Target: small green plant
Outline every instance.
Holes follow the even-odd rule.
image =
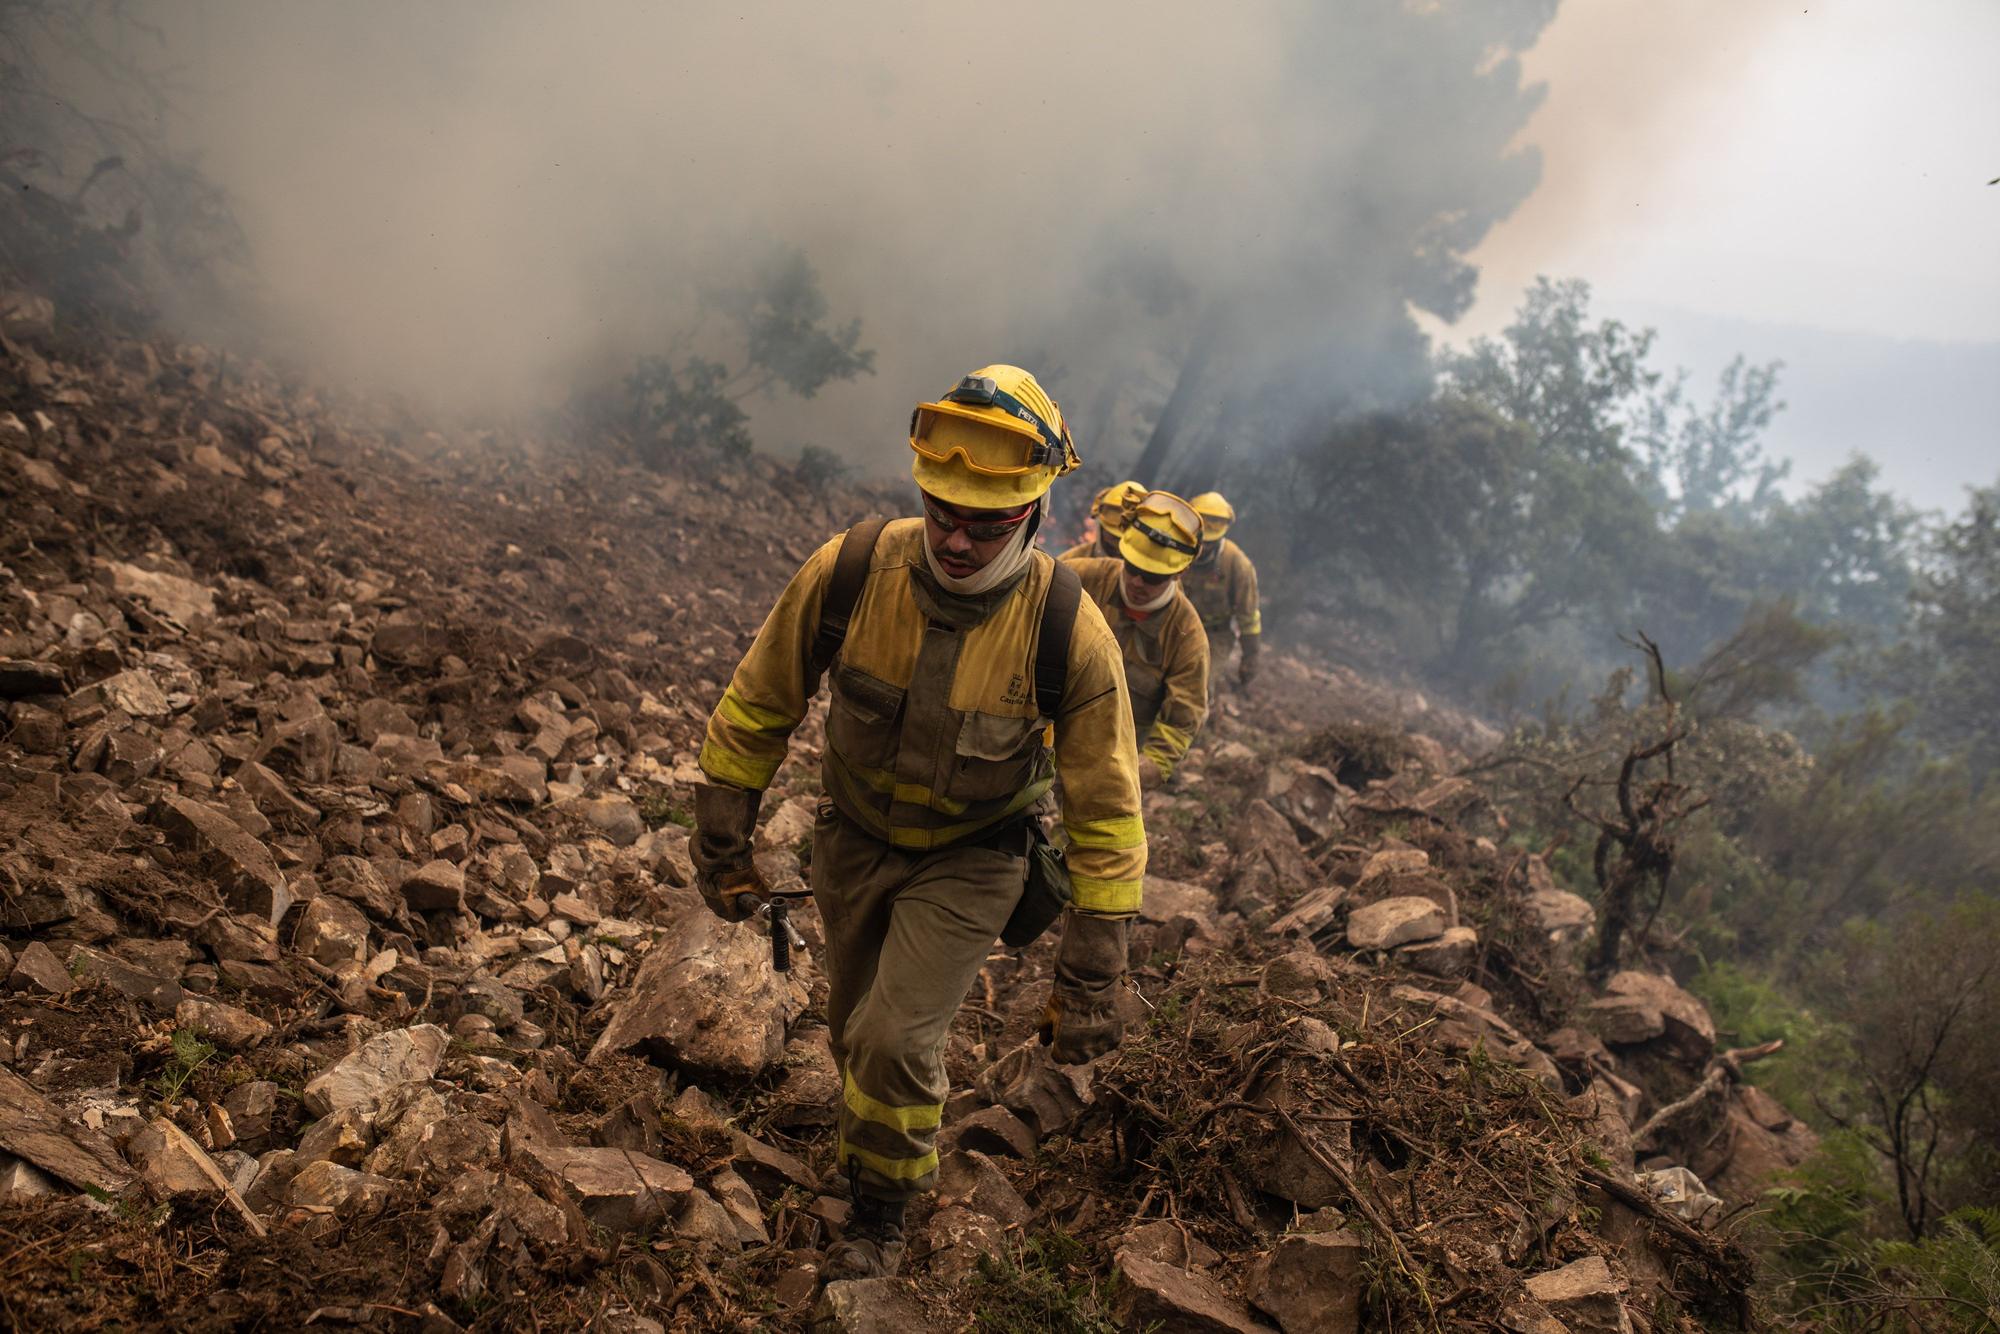
[[[1112,1334],[1120,1328],[1106,1313],[1103,1295],[1085,1270],[1086,1251],[1082,1244],[1057,1230],[1032,1234],[1009,1256],[981,1255],[973,1294],[975,1327],[1001,1334]]]
[[[175,1103],[194,1076],[217,1052],[216,1046],[204,1041],[194,1029],[182,1028],[174,1031],[171,1036],[172,1057],[168,1065],[155,1076],[154,1085],[159,1101],[167,1106]]]
[[[799,460],[794,469],[795,476],[808,487],[817,489],[838,481],[855,471],[837,453],[819,445],[809,444],[802,447]]]
[[[693,816],[674,802],[669,791],[663,788],[649,788],[640,795],[635,804],[643,820],[649,829],[656,829],[668,823],[693,829]]]

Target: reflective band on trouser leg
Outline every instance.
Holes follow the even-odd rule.
[[[860,1090],[849,1073],[843,1080],[843,1099],[845,1107],[859,1119],[885,1126],[904,1133],[914,1130],[936,1130],[940,1124],[943,1106],[940,1102],[897,1107],[878,1101]]]
[[[948,1086],[941,1053],[952,1020],[1023,891],[1024,859],[985,848],[952,848],[914,855],[892,850],[839,822],[815,841],[814,889],[835,911],[826,915],[829,963],[838,957],[840,995],[829,1002],[830,1023],[838,1015],[837,1049],[843,1056],[843,1095],[839,1115],[839,1155],[856,1166],[860,1189],[883,1198],[904,1198],[933,1186],[937,1162],[935,1139]],[[859,956],[873,952],[872,969]]]

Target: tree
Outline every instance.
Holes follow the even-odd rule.
[[[1950,1165],[1965,1158],[1989,1108],[2000,1099],[2000,1043],[1994,1036],[2000,1018],[2000,899],[1977,894],[1950,906],[1928,906],[1890,921],[1854,921],[1820,967],[1817,982],[1823,1005],[1849,1032],[1848,1068],[1859,1082],[1850,1092],[1836,1087],[1822,1108],[1839,1126],[1857,1132],[1882,1158],[1892,1173],[1901,1222],[1911,1240],[1921,1240],[1950,1205]]]
[[[1688,400],[1686,371],[1681,372],[1642,404],[1633,428],[1650,476],[1652,496],[1657,508],[1669,520],[1726,508],[1751,517],[1764,513],[1777,498],[1776,486],[1790,472],[1790,462],[1765,459],[1759,437],[1785,405],[1774,397],[1782,362],[1750,367],[1740,354],[1721,371],[1715,399],[1705,411]]]
[[[1610,609],[1626,603],[1625,559],[1657,529],[1656,519],[1634,479],[1634,458],[1622,439],[1627,403],[1658,378],[1643,365],[1653,335],[1610,320],[1590,325],[1588,283],[1538,279],[1502,339],[1477,339],[1465,353],[1447,354],[1441,362],[1445,397],[1480,405],[1522,429],[1506,449],[1485,451],[1484,470],[1470,475],[1465,542],[1458,553],[1460,585],[1439,667],[1463,680],[1491,674],[1486,652],[1498,641],[1590,608]]]
[[[1622,439],[1629,401],[1658,382],[1658,375],[1644,367],[1655,335],[1651,330],[1632,330],[1615,319],[1589,325],[1590,284],[1581,280],[1538,278],[1500,339],[1477,338],[1464,353],[1446,353],[1439,364],[1446,386],[1464,397],[1485,404],[1528,429],[1541,448],[1580,462],[1626,464],[1632,459]]]
[[[171,296],[179,316],[231,323],[254,284],[250,246],[226,193],[186,158],[169,150],[167,130],[178,114],[161,35],[124,0],[0,0],[0,273],[53,297],[60,308],[131,330],[151,322],[159,296]]]
[[[773,255],[741,286],[710,291],[707,303],[726,317],[743,347],[737,367],[693,353],[677,364],[671,355],[641,357],[611,402],[584,400],[580,406],[603,424],[628,430],[641,459],[656,468],[700,453],[725,458],[745,456],[752,446],[746,402],[754,396],[768,396],[780,387],[808,399],[829,383],[873,372],[873,351],[859,347],[861,324],[857,318],[834,328],[824,324],[829,309],[815,270],[801,252],[786,249]]]
[[[1590,776],[1578,775],[1564,800],[1573,814],[1599,832],[1591,863],[1600,894],[1601,920],[1589,963],[1592,973],[1601,977],[1617,969],[1626,935],[1635,923],[1642,893],[1650,886],[1658,887],[1653,916],[1665,903],[1674,866],[1675,843],[1680,826],[1710,802],[1675,774],[1675,750],[1692,732],[1668,686],[1659,646],[1641,633],[1633,645],[1646,656],[1652,690],[1658,701],[1658,724],[1652,735],[1630,742],[1612,785],[1616,808],[1607,814],[1588,808],[1580,798]]]
[[[2000,661],[2000,486],[1974,491],[1964,515],[1938,533],[1927,552],[1911,598],[1911,615],[1905,642],[1885,655],[1875,674],[1878,683],[1910,701],[1915,711],[1915,732],[1943,750],[1965,756],[1976,782],[1986,783],[2000,767]]]

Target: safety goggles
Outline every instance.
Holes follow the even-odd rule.
[[[1125,574],[1136,579],[1148,587],[1159,587],[1177,576],[1173,574],[1165,574],[1148,571],[1128,561],[1122,566]]]
[[[962,529],[973,542],[987,542],[999,540],[1009,536],[1033,514],[1035,506],[1031,505],[1012,518],[998,521],[967,521],[945,511],[940,503],[925,493],[923,503],[928,519],[948,534]]]
[[[1199,555],[1201,547],[1199,537],[1202,529],[1199,516],[1185,500],[1168,492],[1154,490],[1127,506],[1128,526],[1161,547],[1191,556]],[[1192,543],[1172,535],[1158,522],[1148,522],[1149,515],[1170,520],[1186,532],[1198,535]]]
[[[910,433],[912,447],[924,457],[943,464],[956,454],[970,470],[990,476],[1019,476],[1046,469],[1064,473],[1077,466],[1075,448],[1066,428],[1059,433],[1022,401],[999,387],[990,376],[967,376],[938,402],[919,405],[913,412]],[[985,411],[993,408],[1024,424],[1028,430],[1011,427],[978,433],[969,439],[961,438],[942,448],[932,441],[932,428],[940,417],[951,416],[991,426],[1000,426]]]

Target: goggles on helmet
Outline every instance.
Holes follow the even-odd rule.
[[[1128,504],[1126,511],[1128,526],[1159,546],[1191,556],[1197,556],[1201,550],[1200,535],[1202,531],[1200,517],[1186,501],[1169,492],[1153,491]],[[1190,543],[1163,531],[1160,524],[1146,522],[1148,513],[1171,519],[1185,531],[1196,535],[1195,541]]]
[[[947,534],[962,529],[973,542],[995,541],[1009,536],[1034,512],[1035,506],[1031,505],[1012,517],[1004,520],[969,521],[958,517],[945,509],[943,503],[925,493],[922,499],[927,518]]]
[[[1065,426],[1060,434],[1016,396],[1000,389],[992,377],[967,375],[937,403],[919,405],[912,414],[910,431],[912,447],[925,457],[942,464],[957,454],[972,471],[993,476],[1018,476],[1046,469],[1059,474],[1077,466],[1076,450]],[[980,434],[976,446],[959,441],[942,450],[930,444],[931,425],[945,414],[1001,428]],[[977,409],[995,409],[1025,424],[1037,438],[1031,439],[1026,431],[997,423]]]

